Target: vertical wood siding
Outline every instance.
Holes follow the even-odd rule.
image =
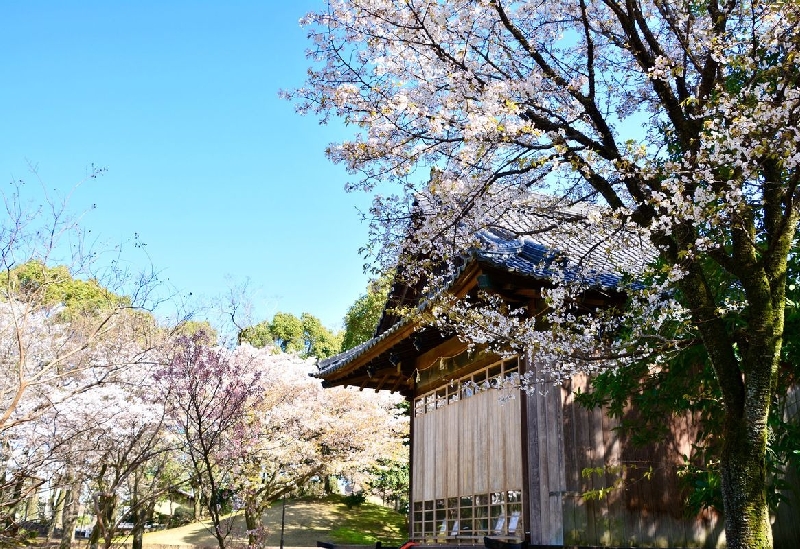
[[[785,500],[779,503],[773,527],[773,541],[775,549],[795,549],[800,547],[800,521],[798,517],[800,513],[800,477],[795,470],[790,470],[786,477],[787,487],[782,492]],[[796,425],[800,420],[800,387],[794,387],[788,394],[784,402],[780,403],[784,408],[784,420],[792,422]]]
[[[563,431],[562,397],[560,388],[551,384],[546,384],[534,391],[528,392],[525,396],[528,426],[528,462],[529,471],[528,508],[531,542],[535,544],[561,545],[564,541],[563,536],[564,510],[562,506],[562,494],[565,484],[565,457],[563,449],[564,429]],[[529,365],[527,371],[532,371]]]
[[[491,389],[435,410],[419,415],[414,418],[413,500],[424,501],[467,495],[522,489],[520,429],[520,399],[518,390],[499,390]]]
[[[540,526],[531,530],[531,542],[543,544],[679,547],[698,547],[708,541],[712,547],[723,541],[721,536],[722,522],[714,513],[709,512],[693,518],[687,518],[682,504],[684,496],[676,472],[684,454],[688,454],[696,432],[690,417],[678,418],[670,423],[670,437],[648,448],[636,449],[617,432],[619,420],[611,417],[601,409],[586,410],[575,402],[575,390],[587,391],[588,378],[577,377],[559,386],[546,383],[525,397],[528,420],[529,490],[529,524]],[[590,497],[592,491],[611,488],[604,497]]]
[[[723,521],[711,510],[688,518],[683,505],[685,494],[676,473],[685,455],[689,455],[698,427],[689,415],[668,420],[669,435],[650,447],[636,448],[618,432],[619,419],[611,417],[601,409],[586,410],[575,402],[575,390],[586,392],[590,384],[586,377],[577,377],[561,385],[543,384],[539,390],[523,394],[516,390],[485,390],[414,417],[412,501],[427,501],[519,490],[525,492],[525,527],[532,543],[549,545],[689,547],[715,547],[724,544]],[[800,504],[800,481],[795,474],[789,476],[790,486],[773,527],[776,548],[800,548],[800,523],[797,519],[797,509]],[[800,390],[793,390],[785,400],[786,417],[800,418]],[[612,488],[602,497],[589,497],[592,491]],[[523,405],[527,423],[527,433],[521,431]],[[528,486],[523,486],[523,469],[527,465]],[[522,442],[528,462],[523,464]],[[634,416],[636,410],[627,410],[624,414]]]

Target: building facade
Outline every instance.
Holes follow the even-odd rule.
[[[535,353],[524,357],[501,357],[479,349],[470,349],[454,335],[420,324],[412,317],[400,318],[390,314],[395,307],[421,303],[422,297],[414,288],[394,286],[383,318],[374,339],[319,364],[319,375],[327,385],[344,385],[400,392],[411,402],[411,435],[410,540],[433,545],[483,545],[484,536],[536,545],[713,547],[724,546],[724,525],[719,514],[710,510],[689,516],[684,505],[686,494],[677,474],[697,437],[698,425],[690,415],[665,419],[665,437],[647,446],[635,445],[617,429],[622,421],[638,412],[632,409],[614,418],[603,408],[587,409],[575,403],[575,394],[589,389],[589,380],[583,375],[558,384],[545,381],[522,392],[518,376],[527,372],[541,380]],[[542,291],[550,282],[541,267],[545,247],[523,243],[506,246],[504,254],[472,254],[446,290],[462,297],[488,286],[516,305],[523,304],[534,312],[543,308]],[[776,524],[776,547],[796,547],[800,537],[798,521],[780,517]],[[594,307],[620,298],[607,292],[585,295],[585,302]]]

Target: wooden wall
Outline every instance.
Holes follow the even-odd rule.
[[[684,496],[677,472],[695,439],[697,426],[689,416],[669,421],[670,436],[647,448],[635,448],[614,429],[620,424],[601,409],[587,410],[575,402],[574,392],[588,390],[588,379],[579,376],[561,385],[545,383],[532,393],[513,392],[514,399],[502,398],[499,390],[488,390],[417,416],[413,419],[412,501],[428,501],[461,496],[523,489],[525,505],[525,530],[532,544],[553,545],[682,547],[724,547],[724,524],[719,514],[709,510],[696,517],[687,517],[683,502]],[[776,549],[800,547],[800,521],[796,520],[800,501],[800,478],[790,476],[791,486],[786,492],[787,502],[780,507],[773,528]],[[785,403],[787,417],[800,417],[800,390],[794,390]],[[613,487],[604,497],[586,498],[590,492]]]
[[[511,391],[512,399],[502,398],[499,390],[488,390],[415,417],[414,424],[412,501],[424,501],[452,497],[522,489],[522,460],[520,438],[520,398],[518,389]]]
[[[562,409],[562,395],[559,387],[550,384],[539,387],[535,394],[526,394],[524,398],[527,429],[526,436],[528,467],[527,473],[528,491],[527,497],[529,522],[530,542],[536,544],[559,545],[565,542],[563,534],[563,498],[566,485],[566,466],[563,440],[565,436]]]
[[[714,547],[723,543],[723,523],[713,512],[689,519],[684,514],[683,497],[676,472],[684,454],[688,454],[695,432],[690,418],[676,419],[670,427],[673,437],[649,448],[636,449],[621,438],[615,429],[619,422],[598,409],[588,411],[574,402],[574,390],[588,388],[587,378],[576,378],[559,386],[546,383],[524,397],[528,428],[526,445],[528,455],[529,511],[532,543],[546,544],[677,547]],[[583,496],[591,491],[617,486],[605,496],[595,499]]]
[[[800,504],[800,478],[794,470],[786,476],[787,486],[782,494],[786,500],[779,503],[773,526],[773,540],[775,549],[795,549],[800,547]],[[785,401],[779,404],[784,406],[784,417],[786,421],[800,422],[800,387],[795,387],[789,392]]]

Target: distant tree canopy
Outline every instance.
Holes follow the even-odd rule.
[[[238,343],[247,343],[260,349],[272,344],[284,352],[294,352],[305,358],[312,357],[323,359],[352,348],[372,338],[380,320],[393,279],[393,273],[388,273],[369,282],[366,291],[348,309],[343,320],[344,332],[335,332],[325,327],[316,316],[303,312],[299,318],[291,313],[278,312],[272,318],[240,330],[238,337]]]
[[[15,297],[47,307],[61,305],[65,308],[62,313],[65,317],[70,318],[76,315],[107,310],[111,308],[125,307],[131,304],[130,298],[118,295],[103,286],[95,279],[86,280],[74,278],[66,265],[50,267],[37,260],[32,260],[5,272],[4,298]]]
[[[202,343],[213,346],[218,344],[218,333],[207,320],[200,321],[188,320],[181,323],[173,330],[175,336],[186,336],[188,339],[202,332],[204,334]]]
[[[302,357],[326,358],[334,355],[340,351],[342,338],[342,333],[335,333],[324,326],[318,318],[308,313],[303,313],[299,318],[290,313],[279,312],[275,314],[271,321],[265,321],[241,330],[238,337],[239,343],[248,343],[257,348],[273,345],[285,352],[296,352]]]
[[[366,293],[360,296],[347,311],[344,318],[345,331],[343,336],[341,350],[346,351],[370,339],[374,336],[376,328],[380,320],[393,279],[392,273],[388,273],[376,279],[369,282]]]

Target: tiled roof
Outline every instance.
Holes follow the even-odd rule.
[[[454,281],[467,265],[476,260],[496,268],[541,280],[551,280],[557,276],[569,282],[579,282],[588,287],[614,288],[619,284],[623,272],[638,272],[650,256],[649,248],[628,234],[624,240],[618,233],[611,241],[602,231],[583,230],[572,234],[565,231],[538,235],[517,237],[505,229],[494,228],[481,231],[477,236],[483,245],[466,255],[464,265],[453,279]],[[385,332],[343,353],[320,361],[317,377],[324,377],[335,372],[408,324],[410,320],[402,320]],[[552,245],[556,240],[560,246]]]
[[[611,232],[589,224],[566,224],[541,231],[526,215],[506,215],[503,225],[482,230],[476,236],[481,244],[465,255],[463,266],[450,281],[455,281],[467,266],[477,261],[499,269],[540,280],[560,279],[570,283],[578,283],[587,287],[615,288],[619,285],[623,273],[634,274],[640,271],[653,255],[649,245],[641,241],[634,234],[621,231]],[[317,377],[324,377],[337,371],[408,324],[410,320],[402,320],[378,336],[350,350],[319,362]],[[448,291],[448,286],[439,291]]]
[[[579,282],[587,286],[611,288],[619,285],[622,275],[640,272],[651,256],[648,247],[626,235],[626,239],[610,239],[602,232],[592,233],[588,229],[579,235],[564,232],[517,237],[511,236],[503,230],[494,228],[482,231],[479,235],[480,240],[486,244],[473,252],[477,258],[501,269],[540,279],[561,278],[570,283]]]
[[[355,347],[337,355],[318,361],[318,367],[319,371],[312,376],[316,377],[324,377],[339,370],[353,360],[357,358],[382,341],[388,338],[410,322],[410,320],[406,319],[395,324],[392,328],[373,338]]]

